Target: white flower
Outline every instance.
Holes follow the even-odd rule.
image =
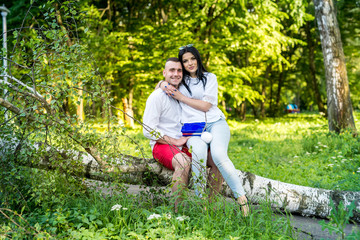
[[[168,213],[164,216],[168,219],[171,219],[171,213]]]
[[[336,157],[331,157],[332,159],[336,159]]]
[[[318,148],[318,146],[315,146],[315,148]]]
[[[306,152],[306,155],[310,155],[310,153],[308,152]]]
[[[331,167],[335,164],[330,164],[327,166]]]
[[[327,145],[323,145],[324,149],[325,148],[329,147]]]
[[[121,208],[124,210],[128,210],[128,208]]]
[[[157,214],[153,213],[155,214],[150,215],[147,219],[147,220],[158,219],[156,218],[161,218],[161,215]]]
[[[175,219],[179,221],[181,221],[179,222],[186,220],[191,219],[187,216],[180,216]]]
[[[117,204],[113,206],[112,205],[111,211],[117,210],[115,211],[117,211],[121,209],[122,207],[122,205]]]
[[[318,142],[318,145],[321,145],[321,142]]]
[[[339,155],[338,158],[342,158],[344,156]]]
[[[257,119],[254,120],[255,122],[259,122],[259,120]]]
[[[252,148],[253,147],[249,147],[250,151]]]
[[[294,158],[298,158],[300,156],[296,156],[295,154]]]

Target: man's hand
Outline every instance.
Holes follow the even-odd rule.
[[[178,146],[182,146],[185,145],[185,144],[190,137],[182,137],[179,139],[174,140],[176,141],[174,145]]]

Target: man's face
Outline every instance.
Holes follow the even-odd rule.
[[[177,88],[182,79],[182,67],[180,62],[176,62],[170,61],[166,63],[165,68],[163,72],[163,75],[166,81]]]

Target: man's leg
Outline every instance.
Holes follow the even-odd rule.
[[[173,184],[172,189],[172,194],[177,193],[176,199],[175,202],[175,212],[179,211],[178,210],[178,203],[182,200],[180,199],[181,193],[179,189],[179,188],[183,189],[184,188],[188,185],[189,172],[190,172],[191,165],[191,161],[189,157],[184,153],[177,153],[172,160],[172,165],[174,169],[174,175],[173,173],[172,184]]]

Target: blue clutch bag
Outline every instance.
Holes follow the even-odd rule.
[[[184,123],[181,130],[183,136],[201,136],[201,133],[206,130],[204,129],[206,124],[205,122],[197,122],[193,123]]]

